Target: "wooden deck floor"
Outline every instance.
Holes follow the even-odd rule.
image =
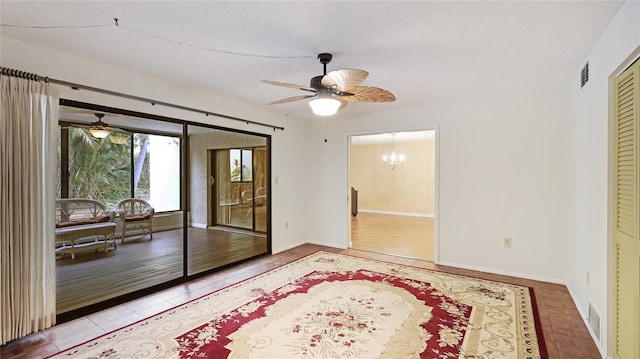
[[[181,278],[183,273],[183,229],[174,230],[154,233],[154,239],[150,241],[148,236],[143,237],[134,235],[126,238],[124,245],[117,239],[117,249],[106,253],[99,251],[90,251],[77,254],[75,260],[67,256],[56,261],[57,293],[57,314],[63,313],[176,279]],[[210,229],[188,228],[188,271],[190,275],[222,266],[267,252],[267,239],[265,235],[257,235]]]

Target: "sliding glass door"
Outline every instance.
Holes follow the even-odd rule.
[[[83,209],[74,209],[73,217],[85,220],[106,220],[115,223],[115,241],[106,248],[90,242],[104,239],[93,236],[80,239],[91,244],[84,249],[74,247],[74,256],[69,255],[68,244],[62,238],[55,244],[60,247],[56,262],[57,294],[57,309],[59,320],[69,319],[137,297],[186,280],[193,276],[270,252],[268,196],[269,190],[269,137],[192,124],[178,120],[62,100],[59,113],[58,170],[58,199],[57,203],[93,201],[116,214],[114,218],[103,218]],[[134,215],[116,211],[117,203],[123,200],[144,200],[150,209]],[[109,125],[110,131],[106,137],[96,138],[90,132],[91,123],[95,121],[96,113],[103,114],[102,121]],[[149,222],[147,227],[128,226],[128,220]],[[66,212],[57,225],[70,225],[69,216]],[[68,210],[73,206],[66,204],[55,208]]]
[[[61,315],[81,311],[88,307],[108,303],[115,298],[180,279],[184,276],[183,229],[181,201],[181,156],[182,128],[181,124],[163,123],[162,132],[153,128],[132,130],[114,126],[122,117],[116,114],[106,114],[102,120],[113,126],[108,136],[103,138],[95,138],[82,121],[93,121],[96,116],[90,111],[60,105],[58,152],[57,200],[56,206],[57,226],[82,226],[86,222],[102,220],[87,203],[97,203],[114,217],[104,219],[116,224],[113,242],[105,250],[95,242],[105,241],[102,236],[87,236],[70,240],[60,236],[56,241],[57,314]],[[150,227],[145,230],[134,228],[124,231],[122,218],[116,213],[118,201],[135,198],[145,200],[154,211],[149,216]],[[133,124],[135,119],[127,118],[129,124]]]
[[[190,275],[223,266],[269,252],[267,234],[267,219],[266,200],[260,206],[256,205],[255,188],[258,182],[263,188],[260,193],[267,193],[268,179],[264,177],[264,168],[259,173],[255,169],[254,147],[266,149],[266,137],[189,125],[188,129],[189,175],[189,204],[191,223],[188,239],[188,271]],[[262,231],[257,230],[255,224],[256,211],[262,212]],[[265,164],[269,152],[263,149],[261,161]],[[259,175],[261,180],[256,182]]]

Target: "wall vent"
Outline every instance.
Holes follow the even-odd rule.
[[[580,88],[583,88],[588,81],[589,79],[589,63],[587,62],[583,68],[582,68],[580,76]]]
[[[596,337],[599,343],[601,341],[600,316],[591,303],[589,303],[588,322],[591,329],[593,333]]]

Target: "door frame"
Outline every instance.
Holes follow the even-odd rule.
[[[374,135],[395,132],[433,131],[435,134],[435,139],[434,164],[435,168],[434,181],[434,244],[433,263],[438,265],[439,261],[439,177],[440,170],[439,167],[439,140],[440,130],[438,124],[433,124],[417,127],[400,127],[372,130],[368,130],[344,133],[344,143],[347,156],[346,181],[346,185],[344,189],[347,196],[347,203],[345,207],[345,216],[347,216],[346,231],[347,231],[345,248],[351,248],[351,180],[350,176],[351,160],[351,136]]]

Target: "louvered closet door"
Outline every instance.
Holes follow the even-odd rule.
[[[640,61],[638,61],[616,79],[616,88],[615,175],[617,180],[615,190],[615,216],[616,296],[615,309],[616,330],[615,357],[622,359],[640,359],[640,254],[639,233],[640,221],[639,216],[640,188],[638,179],[639,169],[638,143],[639,137],[640,75]]]

